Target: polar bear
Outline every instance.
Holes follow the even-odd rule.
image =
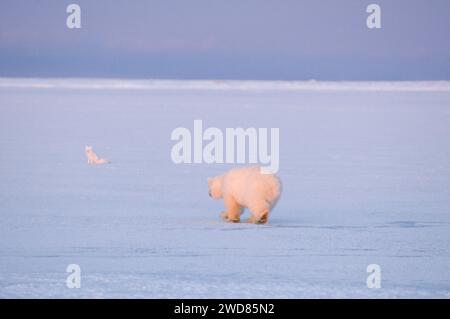
[[[215,199],[219,199],[223,198],[226,210],[219,215],[225,220],[232,222],[239,222],[244,208],[248,208],[251,214],[247,222],[258,224],[266,224],[268,217],[270,211],[277,201],[281,192],[281,186],[278,177],[273,174],[262,174],[260,167],[246,167],[231,170],[219,176],[208,178],[209,196]]]

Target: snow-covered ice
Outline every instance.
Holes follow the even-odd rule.
[[[0,297],[119,297],[174,298],[361,297],[450,297],[450,82],[357,83],[319,82],[192,81],[56,79],[5,79],[0,80]],[[171,131],[177,127],[192,128],[194,119],[201,119],[206,127],[280,127],[280,177],[283,182],[283,194],[267,225],[227,224],[218,219],[223,204],[208,198],[206,179],[234,166],[229,164],[174,164],[171,160]],[[81,266],[81,289],[66,288],[66,266],[73,263]],[[366,267],[370,264],[380,264],[382,277],[381,289],[368,289]],[[102,156],[111,160],[111,165],[87,166],[84,150],[86,143]]]

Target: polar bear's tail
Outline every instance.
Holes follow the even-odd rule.
[[[278,199],[280,197],[281,191],[281,183],[278,177],[274,175],[273,174],[273,178],[271,180],[270,195],[269,201],[270,199],[270,201],[275,203]]]
[[[270,186],[269,191],[266,201],[270,208],[273,209],[276,205],[279,199],[281,194],[282,188],[281,182],[277,176],[273,175],[272,174],[270,181],[271,188]]]

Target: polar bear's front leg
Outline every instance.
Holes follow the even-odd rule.
[[[226,210],[226,211],[221,213],[221,217],[225,220],[230,222],[234,222],[236,223],[240,222],[240,217],[242,213],[242,208],[232,197],[228,197],[224,199]]]
[[[224,212],[221,212],[220,216],[224,221],[238,223],[240,222],[240,215],[241,214],[237,215],[233,213],[230,216],[230,213],[226,211],[222,211]]]

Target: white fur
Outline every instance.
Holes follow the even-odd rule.
[[[259,167],[248,167],[246,168],[232,169],[224,174],[213,178],[208,179],[209,195],[215,199],[223,198],[226,210],[221,215],[225,220],[239,222],[244,208],[248,208],[251,214],[248,222],[257,223],[266,223],[270,212],[280,195],[281,189],[279,178],[273,174],[262,174]]]
[[[93,151],[92,146],[86,146],[85,148],[85,152],[88,159],[88,164],[102,164],[109,163],[109,161],[105,159],[101,158]]]

